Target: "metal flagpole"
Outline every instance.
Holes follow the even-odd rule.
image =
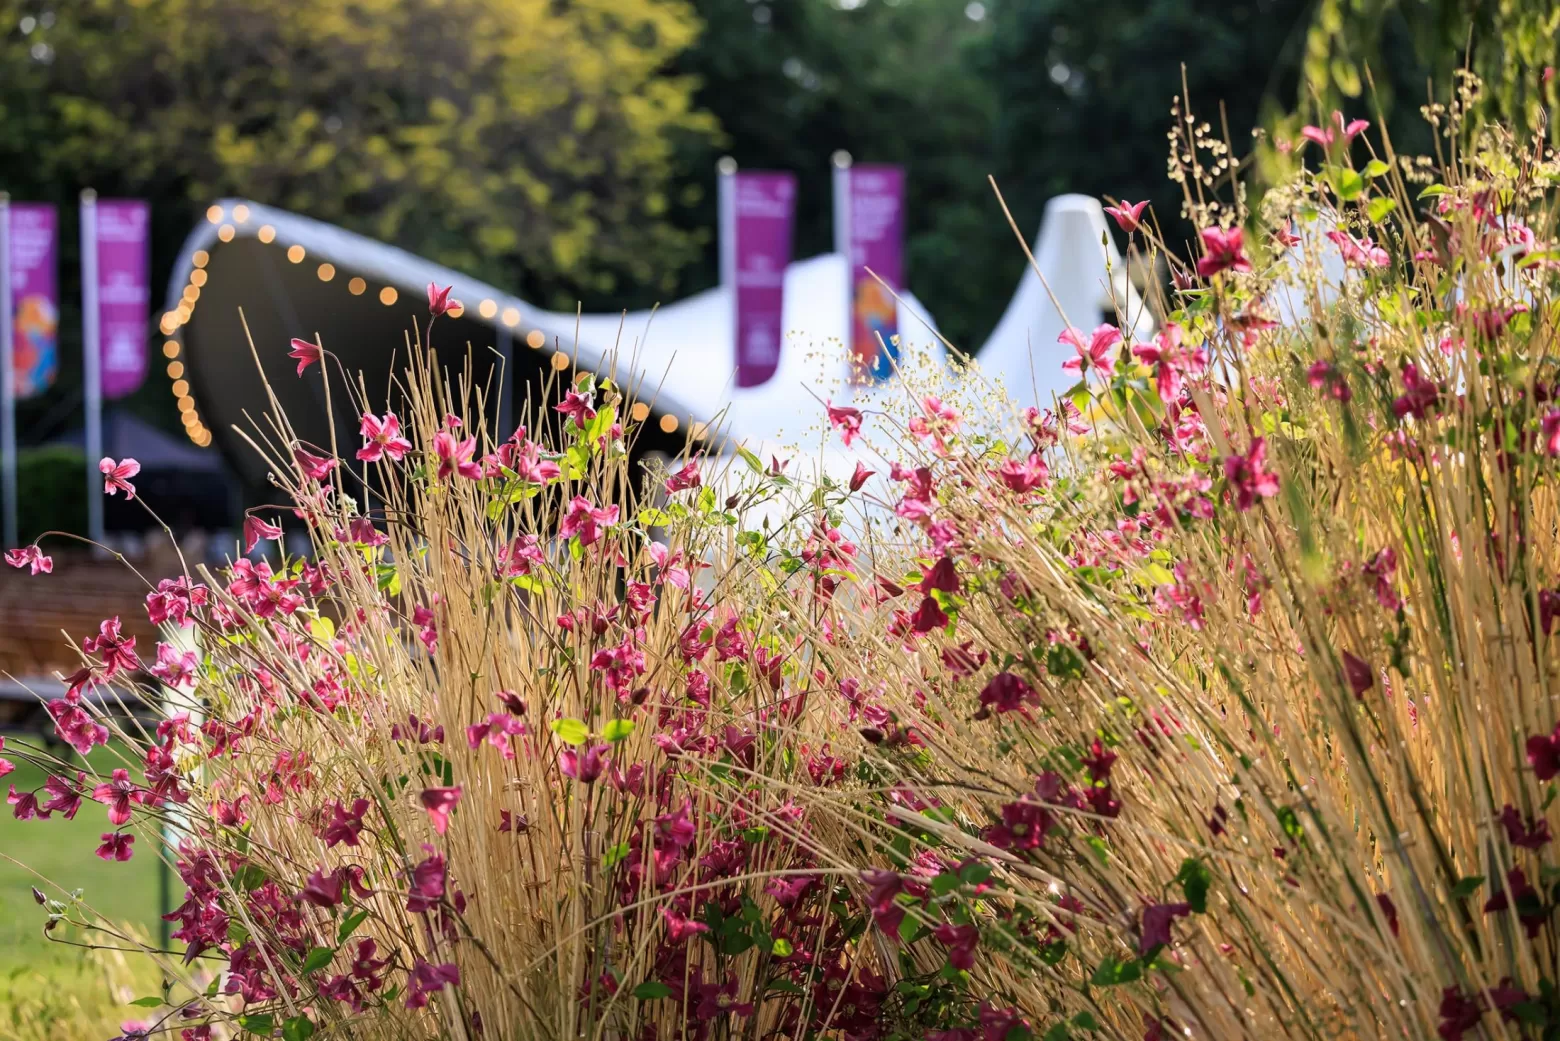
[[[16,547],[19,539],[17,488],[16,397],[16,381],[13,337],[14,333],[9,195],[0,191],[0,493],[4,506],[3,527],[4,549]]]
[[[733,349],[733,364],[740,355],[740,349],[737,343],[738,327],[737,283],[736,270],[737,259],[736,242],[737,224],[736,215],[735,178],[737,163],[732,157],[726,156],[717,161],[719,272],[719,283],[729,296],[729,318]]]
[[[96,192],[87,188],[80,195],[81,274],[82,286],[86,460],[88,493],[88,537],[101,547],[104,539],[103,514],[103,490],[98,465],[102,455],[102,403],[99,289],[97,243]]]
[[[854,310],[854,265],[851,253],[851,198],[850,185],[852,157],[848,151],[838,149],[832,156],[833,169],[832,182],[834,237],[834,251],[843,257],[845,274],[845,318],[843,338],[847,364],[853,360]]]

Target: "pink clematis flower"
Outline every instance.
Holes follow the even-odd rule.
[[[564,402],[555,406],[555,410],[572,420],[577,428],[583,431],[587,424],[596,417],[597,413],[593,406],[593,396],[589,393],[583,393],[572,389],[567,392]]]
[[[127,499],[134,499],[135,487],[129,482],[129,478],[136,476],[141,470],[140,463],[131,457],[117,462],[111,458],[105,457],[99,462],[99,470],[104,476],[104,490],[107,495],[114,495],[118,491],[124,491]]]
[[[462,790],[459,785],[451,787],[439,787],[423,789],[420,800],[430,817],[436,832],[441,836],[447,831],[449,814],[460,801]]]
[[[671,494],[684,490],[699,488],[702,484],[702,476],[700,471],[698,457],[690,459],[684,467],[675,474],[669,476],[665,482],[666,491]]]
[[[833,406],[832,403],[826,402],[826,409],[831,426],[839,432],[846,447],[850,447],[856,437],[860,436],[862,425],[862,414],[859,409]]]
[[[160,641],[157,646],[157,662],[148,670],[167,686],[186,693],[194,691],[197,681],[198,657],[193,651],[180,652],[170,644]]]
[[[355,453],[358,461],[377,462],[386,456],[399,463],[412,448],[411,443],[401,436],[399,418],[393,413],[387,412],[382,419],[365,412],[360,418],[360,433],[365,439],[365,445]]]
[[[438,287],[430,281],[427,288],[427,294],[430,313],[435,317],[441,316],[454,309],[463,309],[459,300],[450,300],[449,295],[453,286]]]
[[[602,529],[617,524],[619,512],[617,503],[603,508],[596,508],[583,496],[576,496],[571,501],[559,529],[559,537],[566,539],[578,536],[582,545],[587,547],[595,543],[600,537]]]
[[[300,470],[307,478],[317,481],[323,481],[337,465],[338,461],[334,458],[315,454],[302,447],[302,445],[296,445],[293,450],[295,460]]]
[[[1098,370],[1108,377],[1114,373],[1116,360],[1111,351],[1122,339],[1121,331],[1116,327],[1108,324],[1100,324],[1089,336],[1087,344],[1079,330],[1069,327],[1060,334],[1057,342],[1072,345],[1078,355],[1062,362],[1062,371],[1076,374]]]
[[[1142,930],[1140,938],[1140,954],[1145,956],[1159,947],[1169,946],[1172,941],[1171,926],[1175,919],[1189,915],[1192,909],[1188,903],[1150,905],[1144,908],[1142,915]]]
[[[446,892],[446,869],[444,857],[435,851],[431,845],[424,844],[422,848],[429,856],[412,868],[410,886],[406,910],[410,913],[425,913],[440,904]]]
[[[370,801],[365,798],[357,798],[349,810],[344,808],[339,800],[327,807],[331,813],[331,819],[325,823],[320,832],[321,838],[329,849],[342,842],[350,847],[357,847],[359,843],[358,837],[364,826],[364,816],[370,807]]]
[[[1130,235],[1136,232],[1141,225],[1141,214],[1149,204],[1148,199],[1134,204],[1123,202],[1118,206],[1105,207],[1104,212],[1110,215],[1122,231]]]
[[[1197,377],[1207,370],[1208,356],[1204,345],[1191,346],[1183,344],[1184,330],[1176,323],[1168,321],[1150,344],[1138,344],[1133,349],[1133,353],[1139,360],[1155,369],[1156,388],[1161,400],[1168,404],[1178,401],[1185,377]]]
[[[458,966],[453,963],[433,965],[419,958],[414,965],[410,975],[406,1003],[407,1009],[418,1009],[427,1006],[429,997],[443,990],[445,986],[459,986],[461,977]]]
[[[289,356],[298,360],[296,374],[301,377],[309,365],[321,361],[322,351],[319,345],[299,338],[291,338]]]
[[[1258,437],[1252,440],[1251,447],[1245,455],[1236,454],[1224,458],[1224,472],[1238,510],[1246,511],[1260,498],[1272,497],[1279,491],[1279,481],[1277,475],[1266,469],[1266,444],[1264,438]]]
[[[1201,234],[1206,254],[1197,262],[1197,272],[1202,277],[1207,278],[1226,270],[1243,273],[1252,271],[1252,265],[1243,251],[1243,230],[1237,227],[1226,230],[1216,227],[1202,229]]]
[[[866,468],[865,464],[858,462],[852,475],[849,481],[849,488],[852,493],[857,492],[875,472]]]
[[[15,568],[29,567],[31,576],[41,573],[51,573],[53,569],[53,562],[51,557],[44,555],[36,544],[6,551],[5,556],[6,562]]]
[[[1342,112],[1334,110],[1333,119],[1336,129],[1332,126],[1324,127],[1309,125],[1302,128],[1301,135],[1305,140],[1317,144],[1325,149],[1330,148],[1341,136],[1345,144],[1351,143],[1354,138],[1370,127],[1369,121],[1358,119],[1346,122]]]
[[[482,469],[474,460],[476,441],[475,436],[457,441],[456,436],[447,430],[441,430],[433,437],[433,449],[439,460],[437,476],[441,481],[454,473],[471,480],[479,480],[482,476]]]
[[[1347,233],[1340,230],[1326,232],[1326,237],[1337,245],[1347,266],[1363,269],[1388,267],[1390,256],[1367,235],[1357,240]]]
[[[583,784],[592,784],[600,777],[606,766],[604,755],[610,746],[600,743],[590,746],[579,752],[572,748],[566,748],[561,751],[559,757],[559,768],[562,775],[578,781]]]
[[[14,771],[15,767],[13,763],[0,756],[0,778]],[[4,737],[0,734],[0,751],[4,751]]]
[[[132,672],[140,666],[134,650],[135,636],[121,636],[121,619],[117,616],[101,621],[99,635],[84,639],[82,648],[89,653],[101,655],[104,665],[103,680],[112,679],[119,671]]]
[[[135,836],[118,832],[101,834],[102,843],[96,851],[96,855],[103,860],[123,862],[130,860],[134,854],[131,847],[135,840]]]
[[[1560,455],[1560,409],[1550,409],[1543,417],[1541,421],[1541,434],[1545,450],[1550,456]]]
[[[244,553],[249,554],[262,539],[268,540],[281,539],[283,532],[279,525],[254,516],[246,516],[243,525]]]

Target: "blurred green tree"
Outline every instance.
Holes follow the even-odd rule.
[[[1339,98],[1359,98],[1367,92],[1367,70],[1371,70],[1382,106],[1389,108],[1399,93],[1416,114],[1430,83],[1443,100],[1456,71],[1466,66],[1485,84],[1485,113],[1519,126],[1538,127],[1542,106],[1556,104],[1556,84],[1545,82],[1544,71],[1560,62],[1560,3],[1544,0],[1320,0],[1307,40],[1305,61],[1306,89],[1326,106]],[[1410,58],[1418,75],[1402,84],[1401,69]]]
[[[683,139],[709,139],[716,121],[694,108],[692,80],[665,70],[698,35],[699,21],[685,0],[92,0],[0,0],[0,170],[26,169],[40,183],[149,195],[163,216],[187,227],[211,197],[239,194],[342,224],[557,305],[571,306],[581,293],[610,293],[623,282],[645,283],[677,271],[700,252],[698,237],[668,219],[676,158]]]
[[[952,341],[966,349],[979,346],[989,309],[1000,309],[1018,278],[1022,257],[1015,249],[1002,252],[1000,286],[990,285],[978,262],[964,248],[971,229],[1001,218],[986,181],[996,101],[989,83],[975,72],[970,61],[989,31],[981,4],[954,0],[692,0],[706,28],[697,43],[678,57],[675,69],[698,78],[697,104],[717,117],[725,134],[717,147],[697,141],[683,153],[689,179],[701,189],[687,200],[681,219],[690,227],[714,226],[713,163],[725,151],[746,167],[792,169],[799,177],[796,254],[803,257],[832,249],[831,155],[838,149],[849,151],[857,162],[899,163],[907,167],[908,284]],[[681,290],[704,288],[716,279],[713,253],[683,274]]]

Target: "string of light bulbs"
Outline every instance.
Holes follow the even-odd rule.
[[[209,276],[210,253],[204,249],[193,252],[190,273],[177,307],[163,314],[158,325],[165,338],[162,349],[166,362],[166,371],[187,437],[199,448],[211,446],[214,435],[201,418],[191,391],[189,364],[181,330],[189,324]],[[206,220],[217,227],[216,238],[222,243],[231,243],[250,222],[251,212],[247,205],[237,204],[229,214],[222,205],[214,204],[207,209]],[[512,331],[520,325],[522,314],[516,306],[502,306],[495,298],[483,298],[477,305],[477,314],[488,320],[496,319]],[[349,294],[362,297],[371,288],[362,276],[353,276],[343,282]],[[546,346],[546,333],[535,327],[526,333],[522,342],[535,351]],[[377,290],[377,298],[384,307],[398,302],[401,291],[388,283]],[[306,246],[295,242],[286,247],[287,261],[301,265],[308,259]],[[326,260],[316,265],[315,274],[323,283],[337,282],[335,265]],[[254,238],[268,246],[276,241],[276,228],[264,223],[254,230]],[[650,406],[641,400],[633,404],[628,413],[634,422],[645,422],[650,416]],[[674,434],[681,424],[677,416],[666,412],[657,424],[664,433]],[[571,358],[560,350],[551,357],[551,367],[560,372],[570,367]],[[464,307],[454,307],[447,313],[454,318],[463,317]],[[694,423],[695,437],[700,436],[701,423]]]

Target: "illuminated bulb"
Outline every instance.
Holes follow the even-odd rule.
[[[202,287],[207,283],[209,276],[205,270],[197,269],[191,272],[190,279],[190,284],[198,287]]]
[[[261,243],[268,244],[274,240],[275,236],[275,228],[269,225],[264,225],[258,230],[257,237]]]
[[[452,318],[458,319],[462,317],[464,313],[464,305],[457,301],[452,301],[447,313]]]
[[[690,438],[702,440],[706,437],[708,430],[708,424],[701,422],[696,422],[690,425]]]
[[[179,354],[180,346],[178,342],[174,340],[166,340],[162,348],[165,357],[174,358]]]
[[[218,238],[223,242],[228,242],[232,241],[235,235],[235,228],[230,224],[223,224],[218,231]]]
[[[321,281],[329,281],[334,277],[335,269],[333,265],[327,262],[320,265],[317,270],[317,275]]]
[[[172,385],[172,392],[176,398],[183,399],[189,397],[189,385],[187,381],[182,379],[177,379]]]
[[[233,209],[233,220],[238,223],[243,223],[247,221],[250,215],[249,209],[246,205],[240,204]]]
[[[194,405],[193,398],[188,395],[185,395],[179,399],[179,407],[183,410],[186,403],[187,403],[190,410],[194,410]]]
[[[220,224],[224,217],[224,209],[219,205],[214,204],[207,209],[207,218],[210,223],[215,224]]]
[[[508,307],[502,312],[501,319],[506,326],[511,327],[517,325],[520,319],[520,314],[519,310],[513,307]]]
[[[366,281],[360,277],[353,277],[348,284],[349,292],[354,295],[362,295],[366,290]]]
[[[187,322],[191,314],[191,306],[187,303],[181,303],[174,313],[175,317],[175,325],[183,324]]]
[[[398,297],[398,293],[394,287],[386,286],[380,291],[379,296],[381,303],[387,306],[394,304]]]
[[[665,433],[669,434],[673,433],[678,429],[679,421],[675,415],[667,414],[662,417],[659,424],[661,430]]]
[[[167,365],[167,374],[172,379],[179,379],[183,376],[184,370],[183,362],[173,361]]]
[[[209,260],[209,254],[203,250],[198,250],[192,256],[192,264],[197,268],[204,268]]]
[[[181,412],[181,423],[188,428],[192,428],[199,425],[200,421],[197,415],[192,411]]]
[[[553,355],[551,363],[554,369],[560,371],[567,369],[570,365],[570,358],[565,354],[560,352]]]
[[[165,335],[171,335],[177,328],[179,324],[179,319],[176,312],[165,312],[161,318],[159,326]]]
[[[533,330],[526,335],[526,344],[533,349],[540,349],[544,346],[546,341],[545,334],[540,330]]]
[[[644,422],[648,417],[650,413],[649,406],[643,402],[635,402],[630,409],[630,416],[633,421],[638,422]]]
[[[190,285],[185,287],[182,296],[187,303],[192,304],[199,300],[200,290],[197,286]]]
[[[305,250],[303,246],[295,244],[289,248],[286,255],[290,262],[295,263],[301,263],[305,256]]]
[[[479,306],[479,314],[484,318],[491,319],[497,314],[498,308],[497,303],[491,299],[484,299]]]

